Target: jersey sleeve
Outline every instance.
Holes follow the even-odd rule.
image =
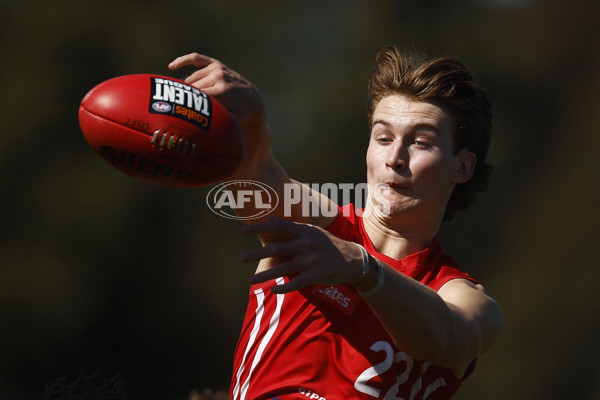
[[[437,292],[444,284],[451,280],[456,279],[465,279],[479,285],[479,282],[469,274],[460,270],[454,261],[451,257],[446,256],[444,261],[439,268],[439,271],[435,277],[427,283],[427,287],[428,286]]]
[[[353,204],[349,204],[344,206],[338,206],[338,213],[336,219],[328,225],[325,229],[334,235],[342,239],[350,241],[354,241],[355,231],[355,227],[357,220],[355,209]]]

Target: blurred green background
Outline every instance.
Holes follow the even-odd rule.
[[[119,374],[131,399],[184,399],[192,388],[227,389],[231,370],[231,360],[245,308],[251,266],[238,263],[238,255],[258,242],[239,233],[240,224],[214,215],[204,203],[209,188],[190,190],[165,189],[139,182],[110,167],[87,146],[78,128],[77,113],[80,100],[94,85],[114,76],[136,73],[171,74],[166,65],[176,57],[194,50],[218,58],[253,81],[266,98],[275,155],[294,178],[308,183],[364,182],[366,83],[376,52],[387,43],[437,56],[456,56],[471,67],[494,103],[494,126],[490,161],[496,167],[491,186],[474,207],[442,230],[441,242],[463,267],[482,282],[502,306],[508,327],[500,343],[481,358],[474,375],[466,383],[456,399],[600,399],[600,313],[598,235],[600,192],[599,130],[600,56],[598,49],[600,4],[597,0],[343,1],[296,2],[260,1],[0,0],[0,113],[3,130],[0,151],[0,399],[38,399],[46,386],[63,376],[73,380],[80,371],[100,371],[106,378]]]

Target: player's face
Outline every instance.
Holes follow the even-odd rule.
[[[382,193],[382,197],[374,196],[375,203],[386,202],[392,215],[409,210],[415,210],[437,216],[443,215],[448,200],[456,183],[462,183],[470,178],[475,161],[475,154],[463,151],[456,155],[453,151],[453,118],[441,108],[430,103],[412,101],[401,95],[392,95],[381,100],[373,114],[370,141],[366,156],[367,166],[367,176],[369,185],[388,184],[392,189]]]

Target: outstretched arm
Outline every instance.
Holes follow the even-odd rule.
[[[265,104],[262,96],[256,87],[241,75],[217,60],[197,53],[192,53],[177,58],[168,65],[170,69],[177,70],[185,66],[192,66],[196,68],[194,72],[185,78],[186,83],[190,84],[216,99],[227,108],[237,121],[244,135],[246,146],[246,156],[235,172],[227,180],[252,180],[266,184],[276,191],[280,199],[284,199],[286,185],[302,185],[292,180],[271,153],[271,133],[267,124]],[[319,226],[327,226],[335,217],[327,217],[322,214],[314,215],[303,215],[301,203],[289,205],[289,215],[284,215],[284,204],[282,200],[272,214],[295,221],[308,223]],[[303,185],[302,191],[328,209],[332,209],[331,199]],[[244,204],[244,209],[236,210],[240,216],[257,215],[253,204],[249,202]],[[265,234],[260,236],[263,242],[273,240],[271,235]],[[253,223],[266,219],[266,217],[246,221]]]
[[[383,264],[383,284],[377,292],[365,299],[395,342],[406,354],[454,370],[457,376],[461,377],[472,360],[489,348],[498,338],[504,326],[503,318],[497,303],[484,292],[483,287],[462,279],[450,280],[437,292],[415,280],[404,275]],[[361,251],[355,243],[343,240],[318,227],[272,218],[266,222],[247,226],[243,229],[248,233],[275,233],[288,237],[288,241],[270,244],[264,247],[250,251],[242,255],[242,261],[255,261],[270,257],[289,257],[287,261],[250,278],[251,283],[258,283],[284,276],[294,276],[286,284],[273,286],[273,292],[282,293],[300,289],[311,284],[334,284],[347,283],[352,284],[360,291],[365,292],[377,285],[379,278],[378,267],[371,268],[367,276],[362,278],[363,260]]]

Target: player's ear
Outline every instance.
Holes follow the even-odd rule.
[[[458,165],[452,178],[452,182],[458,184],[464,183],[470,180],[473,175],[474,171],[477,161],[477,156],[471,151],[464,149],[456,156],[457,158]]]

